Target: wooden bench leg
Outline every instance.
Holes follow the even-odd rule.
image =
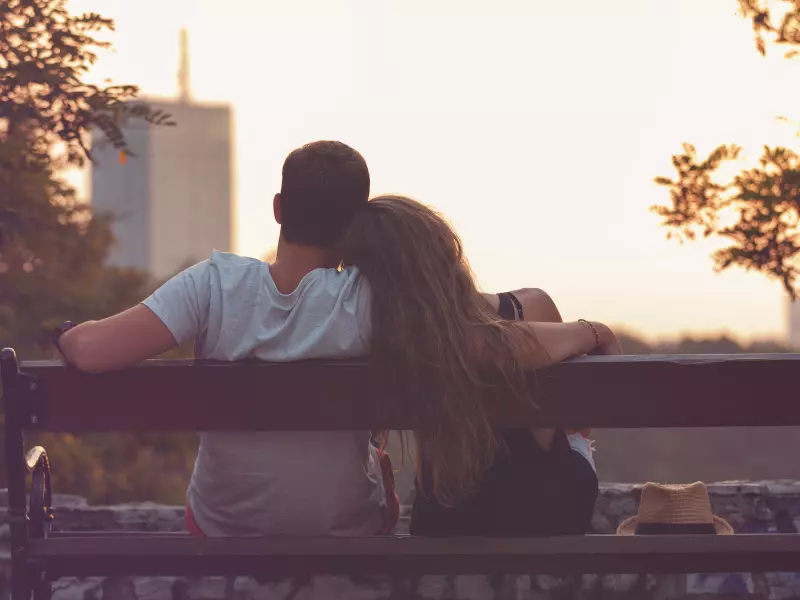
[[[32,594],[33,600],[51,600],[52,591],[51,582],[45,571],[41,570],[30,575],[32,586]]]
[[[26,495],[26,469],[23,433],[24,408],[22,402],[24,380],[20,372],[16,356],[13,350],[7,348],[0,350],[0,376],[2,380],[5,417],[5,456],[8,485],[8,522],[10,530],[10,548],[12,568],[12,600],[29,600],[31,589],[26,562],[28,541]]]

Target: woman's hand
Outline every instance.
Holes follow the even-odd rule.
[[[601,323],[595,322],[590,323],[597,335],[597,343],[594,350],[589,354],[596,355],[618,355],[622,354],[621,346],[616,336],[609,327]],[[584,429],[566,429],[565,431],[568,435],[578,433],[588,440],[591,434],[591,428]]]
[[[619,341],[614,333],[607,325],[596,322],[589,323],[597,333],[598,342],[594,350],[589,353],[593,355],[620,355],[623,353]]]
[[[568,323],[544,323],[528,322],[522,323],[534,336],[538,343],[531,353],[517,357],[525,369],[534,369],[546,366],[572,358],[590,354],[612,355],[623,353],[616,337],[609,327],[601,323],[580,321]]]

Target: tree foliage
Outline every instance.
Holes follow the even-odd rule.
[[[699,157],[694,146],[685,143],[682,153],[671,157],[677,175],[673,177],[657,177],[655,181],[670,191],[670,204],[653,208],[669,231],[668,237],[693,240],[697,235],[722,238],[729,244],[713,254],[714,265],[719,271],[735,265],[757,271],[780,281],[792,297],[797,297],[798,255],[800,248],[800,156],[793,150],[782,147],[765,147],[758,164],[726,180],[719,179],[721,165],[739,158],[741,148],[735,145],[720,145],[706,157]],[[738,0],[742,15],[751,20],[758,51],[763,55],[767,52],[768,43],[786,49],[785,56],[791,58],[800,54],[800,0]]]
[[[168,122],[167,116],[150,110],[145,104],[131,102],[139,90],[129,85],[101,87],[83,82],[86,74],[97,58],[97,51],[109,45],[96,36],[103,30],[113,30],[113,22],[96,14],[73,16],[67,11],[64,0],[10,0],[0,3],[0,342],[16,344],[24,357],[38,357],[47,347],[47,332],[65,319],[82,320],[106,316],[136,301],[144,291],[147,274],[105,266],[106,258],[114,241],[107,216],[94,215],[63,177],[64,169],[82,166],[90,154],[89,143],[92,130],[101,132],[122,154],[129,151],[120,127],[125,118],[142,118],[154,124]]]
[[[154,125],[172,124],[168,116],[134,100],[138,89],[130,85],[101,87],[84,81],[100,50],[109,45],[98,37],[105,30],[113,30],[113,22],[96,14],[73,16],[67,10],[65,0],[0,0],[0,346],[14,346],[23,360],[51,357],[50,331],[64,320],[81,321],[109,316],[138,302],[153,288],[147,273],[106,265],[114,240],[108,216],[94,214],[64,177],[65,169],[83,166],[91,157],[90,138],[93,130],[119,151],[123,161],[130,153],[121,128],[127,119],[142,119]],[[147,499],[180,502],[195,450],[195,436],[45,435],[31,441],[45,443],[51,458],[56,491],[82,494],[97,503]],[[0,485],[5,477],[0,463]]]
[[[798,225],[800,221],[800,157],[791,149],[765,147],[757,166],[744,170],[725,183],[717,183],[713,177],[723,163],[737,158],[741,148],[731,145],[720,146],[707,157],[699,159],[693,146],[685,144],[684,153],[673,157],[672,162],[678,174],[674,179],[659,177],[656,182],[670,189],[671,202],[670,206],[658,206],[654,209],[670,232],[683,239],[694,239],[699,234],[705,237],[717,236],[729,242],[727,246],[715,252],[713,258],[717,269],[722,270],[733,265],[757,271],[780,280],[790,294],[794,294],[794,286],[798,273],[797,255],[800,248]],[[727,210],[734,216],[732,224],[723,219]]]
[[[133,270],[109,267],[104,264],[113,241],[109,220],[101,216],[92,216],[88,205],[77,202],[74,190],[55,174],[55,166],[33,148],[37,142],[24,135],[13,134],[0,141],[0,233],[4,237],[0,243],[0,342],[16,346],[21,356],[28,358],[44,357],[50,352],[49,332],[65,320],[81,321],[110,315],[136,302],[147,289],[147,274]]]
[[[766,55],[768,42],[783,48],[787,48],[785,54],[787,58],[792,58],[800,54],[797,48],[800,44],[800,0],[745,0],[739,0],[740,11],[743,16],[751,20],[755,36],[756,47],[760,54]]]
[[[98,38],[98,32],[114,29],[114,22],[95,13],[73,16],[66,10],[66,0],[7,0],[0,5],[0,67],[2,74],[0,89],[0,118],[12,134],[20,126],[33,134],[36,154],[49,154],[55,141],[63,142],[67,161],[80,165],[90,154],[87,142],[90,128],[97,128],[121,151],[129,150],[119,125],[123,118],[135,117],[162,124],[170,122],[168,116],[143,104],[132,103],[139,89],[131,85],[115,85],[102,87],[84,82],[84,78],[97,59],[97,50],[110,47],[109,43]]]

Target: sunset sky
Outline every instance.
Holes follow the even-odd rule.
[[[657,175],[672,175],[670,157],[688,140],[704,153],[725,142],[745,146],[744,166],[758,157],[762,144],[800,145],[793,128],[775,119],[780,114],[800,120],[800,61],[785,61],[778,50],[765,60],[756,53],[749,24],[736,15],[736,0],[492,0],[293,0],[289,1],[213,0],[70,0],[71,11],[95,10],[118,21],[114,53],[104,53],[93,75],[140,85],[145,96],[174,96],[177,90],[178,32],[182,26],[190,31],[192,95],[199,102],[230,102],[235,113],[237,249],[241,253],[258,257],[275,244],[278,231],[271,214],[271,195],[279,188],[281,162],[290,149],[314,139],[340,139],[361,150],[370,165],[374,193],[401,192],[438,207],[459,230],[480,283],[489,292],[531,285],[546,289],[567,317],[602,320],[650,337],[727,332],[745,338],[783,336],[785,308],[780,286],[760,276],[739,271],[715,274],[708,256],[715,245],[669,243],[649,207],[669,198],[652,180]]]

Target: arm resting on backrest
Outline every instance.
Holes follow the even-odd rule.
[[[53,517],[52,508],[51,474],[48,457],[45,448],[38,446],[31,449],[26,455],[26,466],[28,471],[32,476],[32,480],[29,504],[29,528],[30,536],[34,538],[42,538],[47,537]]]
[[[46,451],[43,447],[37,446],[28,451],[26,458],[26,465],[29,473],[34,473],[41,463],[42,468],[46,468],[49,473],[49,463]]]

